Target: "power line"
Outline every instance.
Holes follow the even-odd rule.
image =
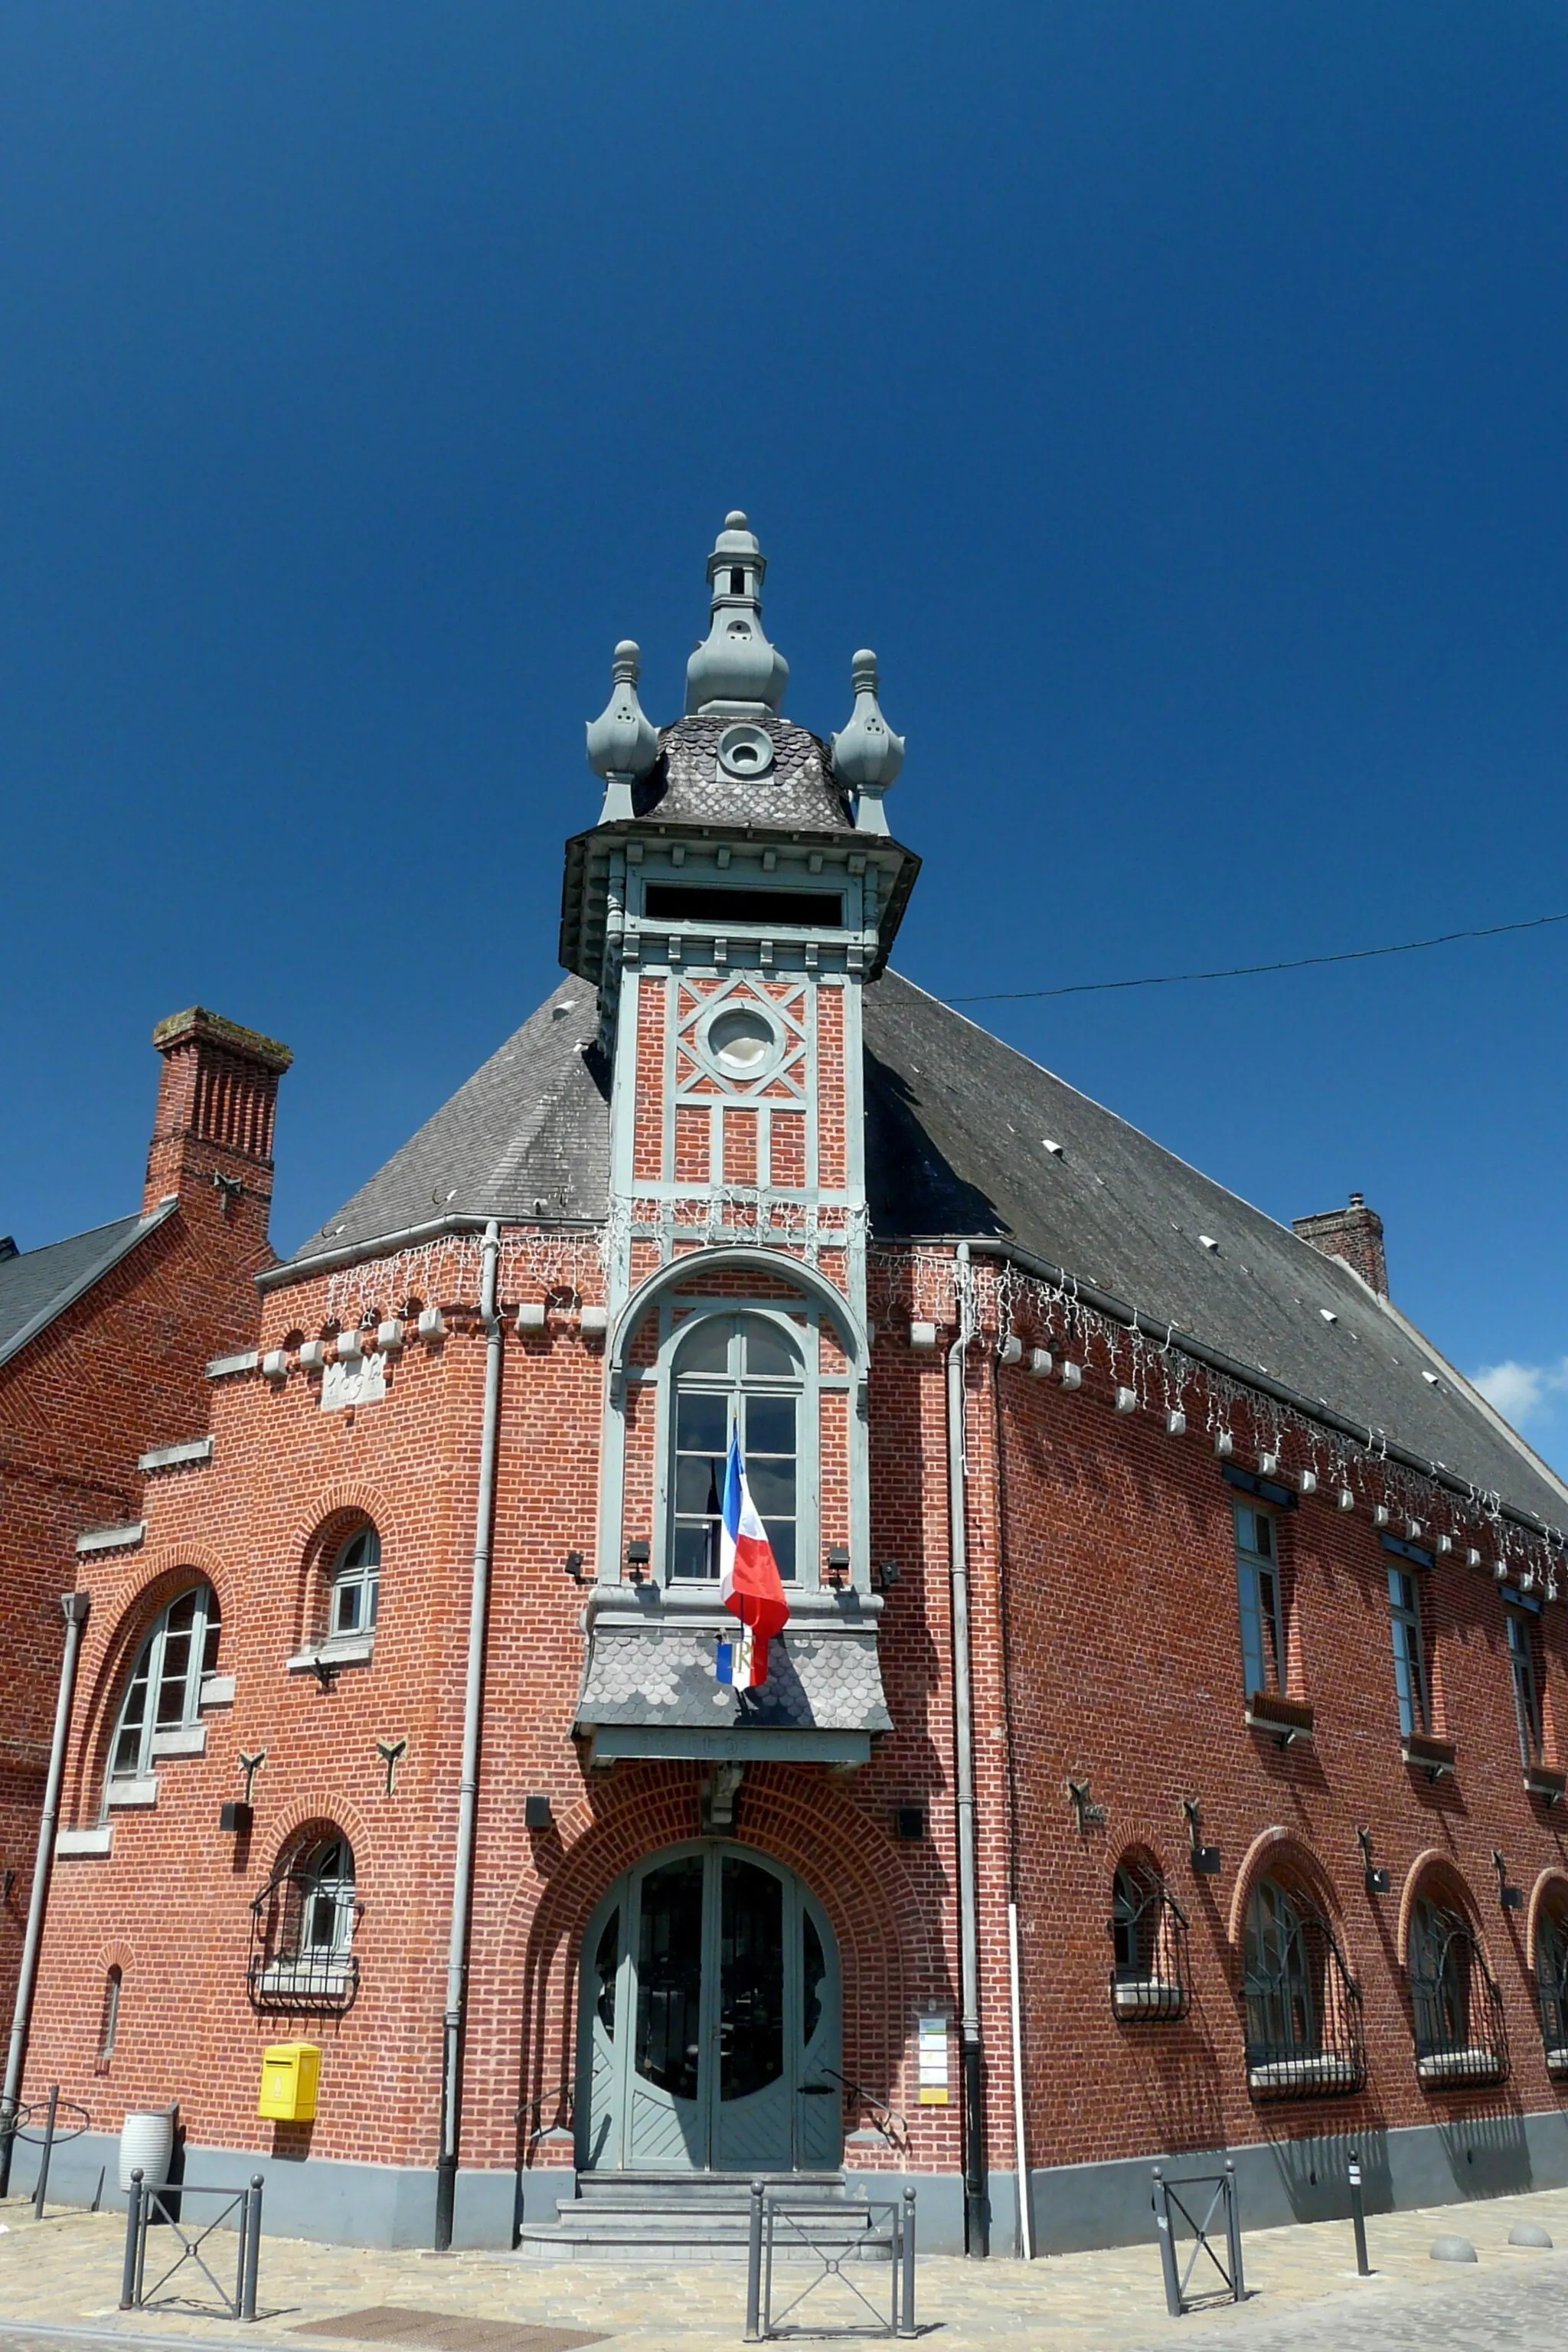
[[[1426,950],[1457,942],[1490,938],[1568,922],[1568,912],[1483,928],[1459,930],[1422,940],[1241,967],[1066,985],[1050,988],[987,992],[959,996],[947,1000],[952,1004],[1063,997],[1067,995],[1226,980]]]

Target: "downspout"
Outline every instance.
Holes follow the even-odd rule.
[[[14,2139],[52,1866],[79,1648],[91,1604],[87,1591],[76,1591],[59,1596],[66,1631],[46,1787],[3,2089],[0,2093],[0,2199],[8,2193]]]
[[[503,1335],[497,1303],[500,1228],[493,1218],[486,1224],[482,1244],[480,1310],[488,1337],[464,1709],[457,1841],[444,2028],[435,2235],[436,2251],[448,2251],[453,2237],[461,2096],[468,1934],[477,1821],[478,1780],[496,1476]]]
[[[957,1251],[958,1335],[947,1357],[947,1419],[950,1528],[950,1580],[955,1748],[955,1785],[960,1898],[961,2048],[966,2250],[973,2256],[989,2253],[984,2135],[983,2077],[979,1983],[973,1710],[970,1649],[965,1480],[965,1354],[975,1335],[968,1244],[960,1242]]]
[[[1025,2057],[1023,2037],[1018,1871],[1019,1832],[1012,1664],[1013,1603],[1010,1571],[1009,1534],[1010,1521],[1005,1419],[999,1362],[992,1366],[998,1530],[997,1562],[999,1636],[1007,1790],[1007,1927],[1013,2116],[1017,2206],[1017,2251],[1026,2263],[1034,2257],[1034,2234],[1026,2124]]]

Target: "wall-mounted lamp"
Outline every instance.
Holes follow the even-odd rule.
[[[848,1577],[850,1559],[847,1549],[840,1546],[829,1547],[826,1555],[826,1580],[837,1589],[842,1589]]]
[[[1201,1802],[1195,1798],[1183,1798],[1180,1807],[1187,1823],[1189,1838],[1189,1856],[1192,1869],[1196,1875],[1219,1875],[1222,1868],[1221,1852],[1218,1847],[1201,1843]]]
[[[1492,1854],[1493,1865],[1498,1876],[1500,1906],[1505,1910],[1521,1910],[1524,1906],[1525,1898],[1521,1889],[1508,1883],[1505,1857],[1501,1851],[1494,1849]]]
[[[549,1828],[552,1823],[552,1800],[548,1793],[526,1794],[524,1801],[524,1827],[531,1832],[539,1832]]]
[[[575,1583],[580,1585],[586,1580],[584,1573],[584,1557],[580,1551],[571,1550],[566,1554],[563,1564],[563,1573]]]
[[[1370,1827],[1358,1827],[1356,1833],[1363,1858],[1364,1888],[1368,1895],[1380,1895],[1389,1893],[1391,1885],[1390,1873],[1386,1868],[1375,1866],[1373,1861],[1373,1841]]]
[[[1086,1834],[1089,1828],[1104,1826],[1107,1819],[1106,1808],[1092,1801],[1089,1780],[1079,1781],[1068,1778],[1067,1785],[1069,1801],[1075,1814],[1077,1830],[1080,1836]]]
[[[898,1564],[889,1560],[879,1564],[874,1573],[874,1580],[878,1589],[885,1592],[892,1588],[899,1580],[900,1571]]]
[[[631,1580],[639,1584],[648,1576],[652,1548],[647,1540],[638,1540],[626,1545],[626,1560]]]
[[[322,1692],[331,1693],[340,1669],[338,1664],[318,1654],[311,1659],[311,1669]]]
[[[247,1835],[254,1828],[254,1808],[247,1801],[224,1801],[220,1807],[219,1827],[221,1832],[237,1835]]]

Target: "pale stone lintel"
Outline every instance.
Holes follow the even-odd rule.
[[[151,1743],[151,1754],[155,1759],[205,1755],[207,1742],[207,1727],[204,1722],[175,1727],[153,1733]]]
[[[149,1809],[156,1806],[159,1789],[158,1777],[153,1774],[141,1778],[110,1781],[107,1801],[110,1809]]]
[[[287,1662],[287,1672],[293,1673],[314,1672],[318,1665],[332,1667],[370,1663],[374,1654],[374,1635],[361,1635],[325,1641],[291,1656]]]
[[[210,1381],[257,1370],[259,1363],[259,1351],[252,1350],[208,1360],[205,1367],[205,1375]]]
[[[137,1467],[142,1473],[152,1473],[181,1466],[209,1464],[212,1458],[214,1440],[210,1434],[201,1438],[174,1445],[152,1450],[139,1457]]]
[[[232,1706],[236,1697],[237,1677],[233,1675],[204,1675],[200,1685],[199,1705],[204,1709]]]
[[[98,1827],[59,1831],[57,1835],[54,1849],[55,1859],[108,1856],[111,1852],[112,1824],[106,1823]]]
[[[136,1548],[142,1543],[145,1532],[144,1521],[124,1526],[86,1530],[77,1538],[75,1549],[79,1557],[117,1549]]]

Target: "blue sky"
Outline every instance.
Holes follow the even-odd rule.
[[[1568,909],[1568,11],[1562,5],[1184,0],[750,6],[273,4],[0,8],[0,844],[6,1049],[0,1222],[26,1247],[121,1213],[137,1198],[153,1088],[153,1021],[195,1000],[289,1040],[274,1236],[290,1249],[383,1160],[552,985],[561,840],[595,813],[581,727],[604,703],[615,639],[640,638],[649,713],[668,719],[704,610],[703,556],[727,507],[746,507],[771,558],[767,623],[792,663],[790,714],[824,731],[847,719],[850,652],[871,643],[910,757],[889,809],[927,865],[900,948],[910,975],[949,996],[1303,955]],[[1427,955],[1258,980],[973,1008],[1011,1040],[1283,1219],[1363,1192],[1384,1214],[1395,1297],[1568,1465],[1564,927]]]

